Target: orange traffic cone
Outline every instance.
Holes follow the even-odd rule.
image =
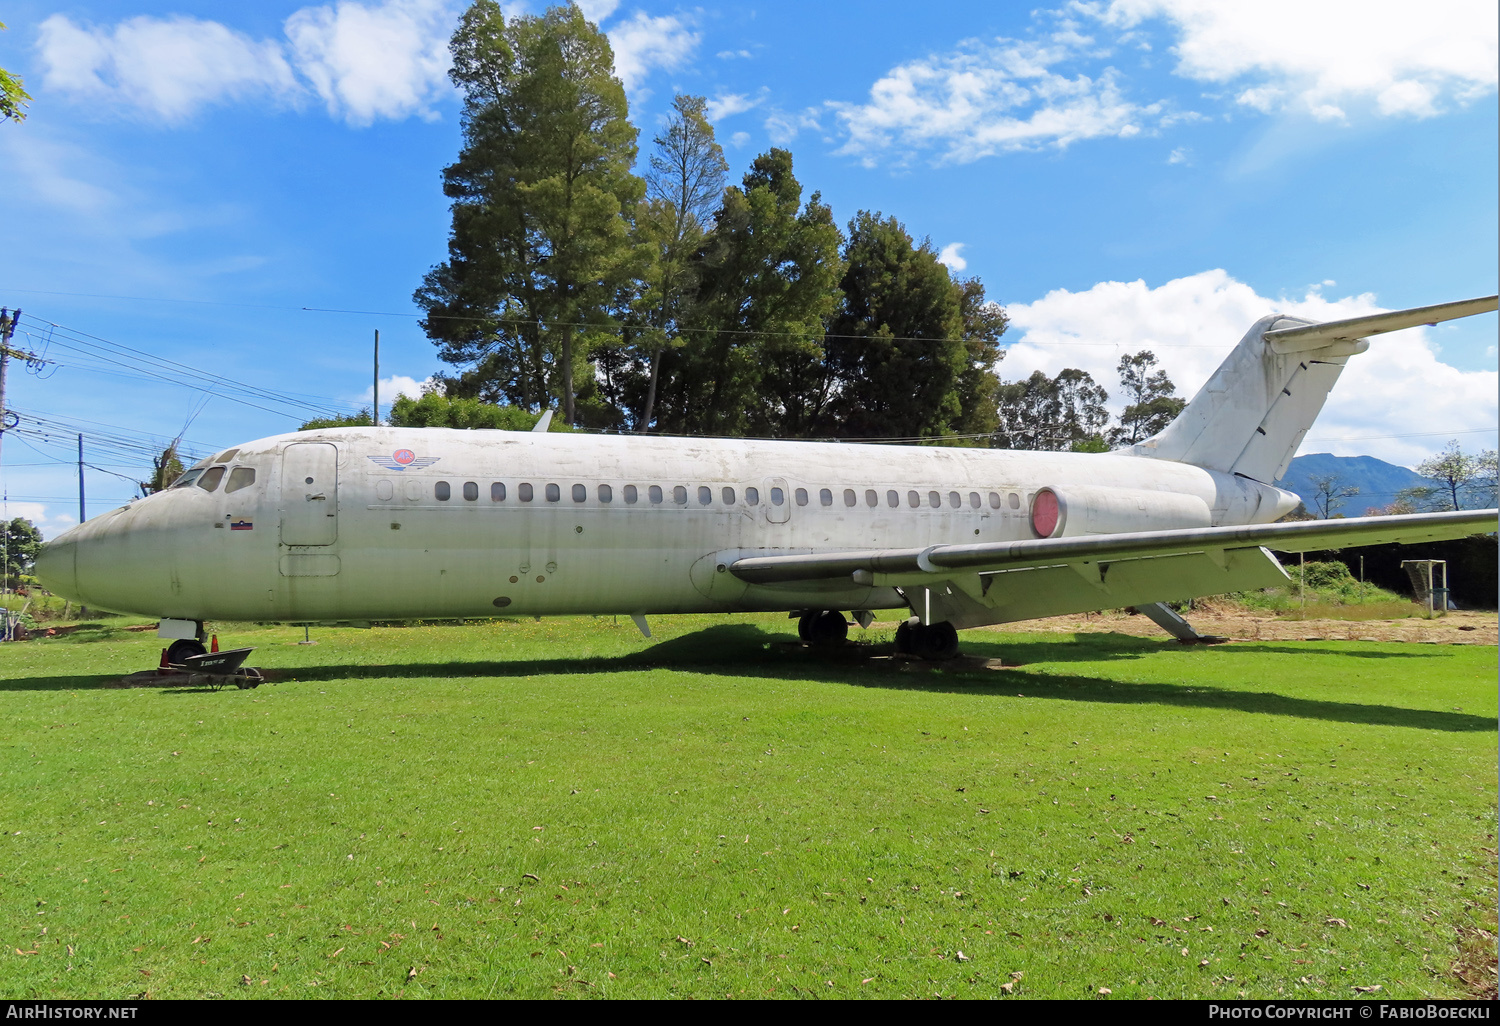
[[[170,665],[168,659],[168,651],[166,647],[161,650],[161,655],[158,670],[158,675],[166,675],[170,673]]]
[[[211,653],[215,653],[219,652],[219,646],[216,634],[211,636]]]

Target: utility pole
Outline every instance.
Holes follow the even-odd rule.
[[[372,425],[378,428],[380,424],[379,387],[379,330],[375,328],[374,335],[374,385],[372,411]]]
[[[79,524],[83,523],[85,519],[85,492],[83,450],[83,436],[81,432],[77,437],[78,443],[78,472],[79,494]]]
[[[18,308],[12,316],[8,310],[0,308],[0,441],[3,441],[3,435],[6,425],[5,388],[8,359],[12,352],[9,344],[22,312]]]

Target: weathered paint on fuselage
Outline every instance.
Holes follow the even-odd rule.
[[[1043,486],[1072,497],[1064,535],[1273,521],[1290,507],[1286,492],[1191,466],[1124,455],[1025,452],[959,448],[354,427],[283,435],[242,445],[227,467],[254,467],[256,484],[231,493],[188,485],[167,490],[96,518],[47,544],[37,573],[53,591],[98,607],[167,618],[306,621],[606,613],[895,608],[905,604],[893,589],[836,581],[818,585],[750,586],[723,569],[739,556],[1034,538],[1028,511],[1032,496]],[[294,479],[289,468],[310,451],[287,447],[326,442],[336,450],[337,481]],[[505,487],[504,501],[491,499],[496,483]],[[651,486],[662,488],[662,502],[651,502]],[[637,502],[626,502],[627,485],[637,489]]]

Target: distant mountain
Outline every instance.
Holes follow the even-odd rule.
[[[1292,460],[1285,477],[1276,482],[1277,486],[1297,494],[1311,513],[1317,513],[1313,499],[1316,494],[1315,480],[1334,477],[1339,487],[1359,487],[1359,493],[1335,504],[1332,513],[1359,517],[1368,508],[1389,506],[1401,490],[1432,483],[1411,469],[1390,464],[1370,456],[1343,457],[1323,453],[1299,456]]]

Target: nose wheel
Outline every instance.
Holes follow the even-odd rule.
[[[201,642],[194,639],[180,639],[172,642],[167,651],[168,663],[182,665],[188,657],[206,654],[208,650]]]
[[[957,629],[949,621],[925,625],[914,617],[899,625],[896,632],[895,649],[897,653],[911,655],[924,660],[937,661],[955,658],[960,652]]]

